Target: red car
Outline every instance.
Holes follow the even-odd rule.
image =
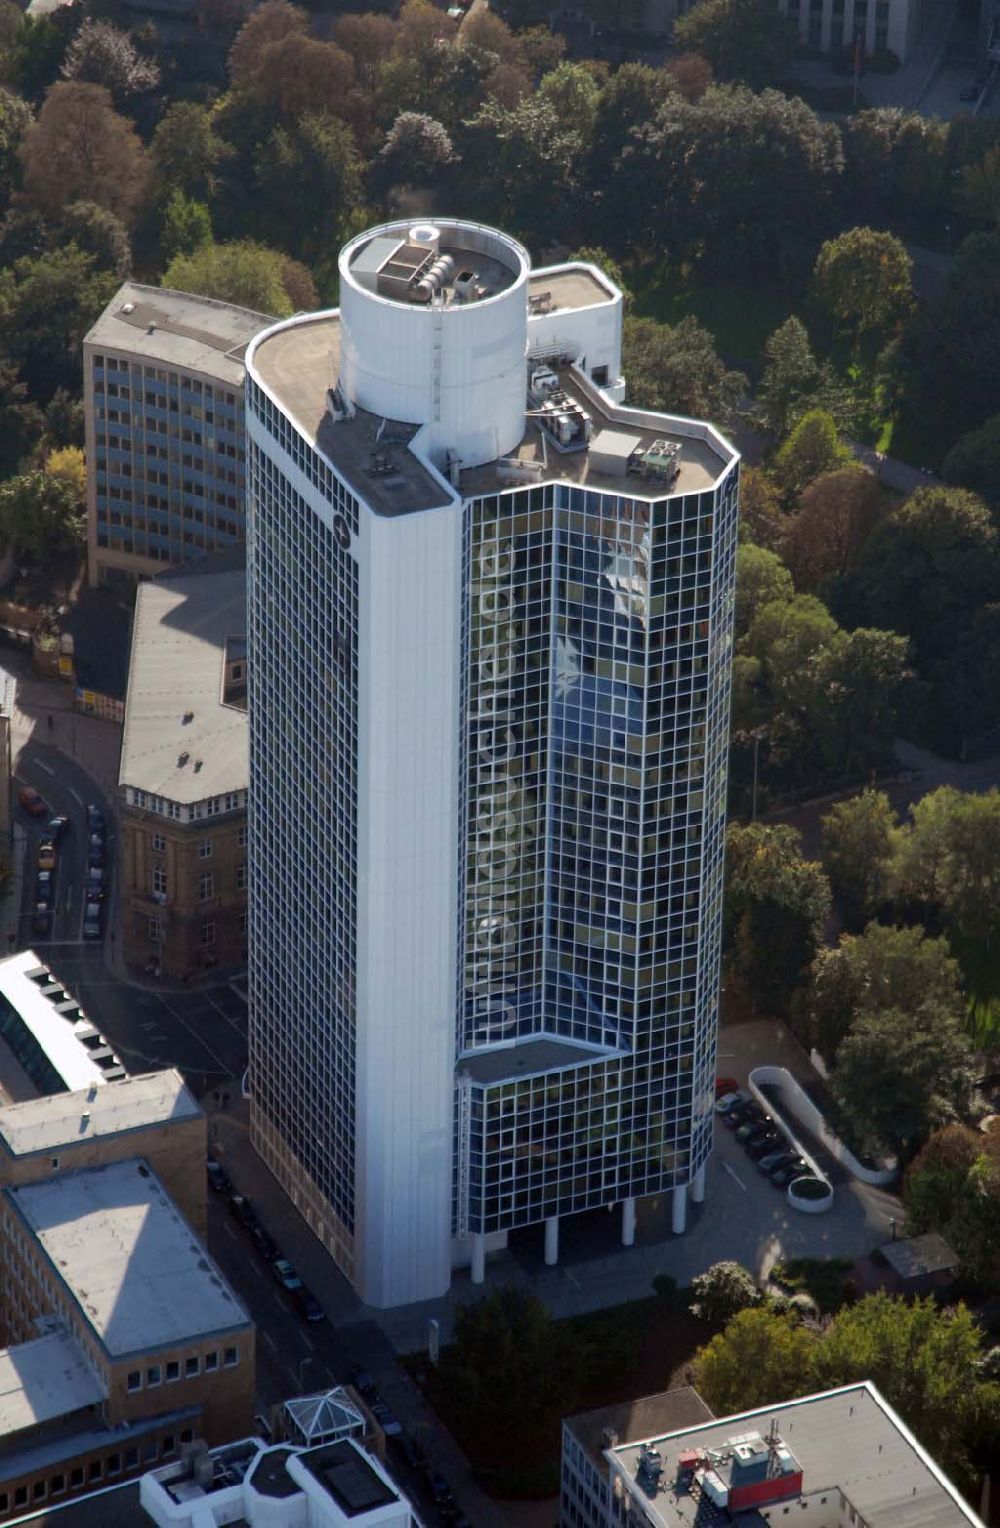
[[[49,809],[43,798],[34,788],[26,786],[19,790],[18,797],[21,806],[31,815],[36,817],[47,816]]]
[[[716,1078],[715,1085],[715,1095],[716,1099],[730,1093],[737,1093],[740,1089],[740,1085],[737,1079],[730,1077],[721,1076]]]

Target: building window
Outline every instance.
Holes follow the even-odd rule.
[[[146,1381],[148,1387],[152,1387],[159,1386],[161,1382],[161,1369],[159,1365],[153,1365],[147,1368]]]
[[[106,1468],[106,1473],[110,1476],[119,1474],[121,1470],[121,1457],[119,1453],[112,1453],[107,1457]]]
[[[247,827],[245,823],[240,825],[238,832],[238,845],[243,848],[247,842]]]
[[[53,1156],[50,1160],[50,1166],[52,1171],[57,1171],[60,1166],[60,1158],[57,1156]]]
[[[84,1472],[82,1467],[72,1467],[70,1474],[70,1488],[72,1489],[81,1486],[84,1480]]]
[[[186,1428],[180,1432],[180,1440],[182,1444],[191,1442],[193,1439],[193,1430],[190,1428]]]
[[[26,1505],[28,1498],[27,1486],[20,1486],[15,1489],[14,1498],[14,1503],[15,1507]]]
[[[199,843],[199,858],[206,859],[212,857],[212,839],[206,838]]]
[[[157,945],[161,939],[161,927],[159,919],[153,918],[148,919],[148,941]]]
[[[151,838],[151,844],[153,852],[162,853],[166,852],[166,843],[165,836],[159,833],[154,833]]]
[[[145,1463],[152,1463],[157,1460],[159,1453],[159,1445],[157,1439],[152,1439],[143,1445],[143,1459]]]
[[[217,1351],[213,1350],[208,1352],[204,1355],[204,1369],[206,1373],[215,1371],[218,1367],[218,1355]]]
[[[198,887],[199,900],[205,901],[213,897],[214,893],[214,874],[210,872],[202,875],[199,879],[199,889]]]
[[[90,1461],[88,1468],[88,1480],[93,1481],[102,1478],[102,1461],[98,1459]]]
[[[45,1498],[47,1491],[47,1482],[43,1479],[33,1482],[32,1492],[33,1500],[37,1501]]]
[[[245,863],[241,863],[236,868],[236,886],[238,890],[245,890],[247,883],[247,867]]]
[[[168,1361],[166,1365],[166,1381],[169,1383],[179,1379],[179,1365],[178,1361]]]
[[[51,1480],[50,1489],[52,1495],[58,1495],[63,1493],[66,1488],[65,1474],[61,1472],[54,1475]]]
[[[138,1391],[141,1387],[141,1371],[136,1370],[128,1372],[127,1379],[127,1390],[130,1392]]]
[[[162,1444],[162,1450],[164,1457],[174,1454],[176,1447],[175,1439],[173,1435],[165,1435]]]
[[[124,1466],[126,1471],[136,1468],[138,1464],[138,1450],[134,1446],[125,1450],[124,1455]]]
[[[224,1365],[227,1367],[235,1366],[238,1362],[238,1351],[235,1346],[231,1346],[224,1349]]]
[[[196,1377],[200,1372],[200,1362],[198,1356],[191,1356],[186,1359],[185,1364],[185,1377]]]
[[[151,888],[154,896],[167,895],[167,874],[166,867],[161,865],[157,865],[153,867],[151,877]]]
[[[214,946],[216,937],[216,927],[214,921],[207,920],[201,924],[199,941],[202,946]]]
[[[9,1510],[9,1500],[8,1493],[4,1492],[0,1492],[0,1514],[5,1513]]]

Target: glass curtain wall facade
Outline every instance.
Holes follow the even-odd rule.
[[[553,483],[477,499],[466,506],[467,585],[464,840],[466,847],[459,1034],[456,1233],[490,1233],[688,1183],[710,1152],[719,953],[737,477],[735,468],[716,490],[651,501]],[[605,1054],[527,1076],[477,1081],[474,1055],[488,1046],[545,1035],[600,1048]]]
[[[307,448],[300,438],[284,473],[277,463],[292,438],[287,424],[257,386],[248,386],[248,404],[275,442],[275,460],[249,440],[248,636],[254,660],[249,669],[252,780],[249,810],[251,895],[249,901],[251,1029],[249,1063],[255,1145],[285,1185],[309,1181],[323,1201],[312,1222],[349,1268],[355,1215],[355,1009],[357,844],[358,567],[345,546],[344,524],[357,525],[357,503],[313,451],[310,476],[325,489],[331,511],[324,519],[290,482],[296,468],[304,471]],[[308,1191],[298,1204],[309,1215]]]

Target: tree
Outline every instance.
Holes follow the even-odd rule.
[[[891,901],[896,891],[901,833],[894,810],[884,792],[868,789],[846,800],[835,803],[821,821],[821,862],[829,880],[835,903],[845,929],[858,932]]]
[[[33,471],[0,483],[0,537],[14,546],[19,556],[39,560],[55,552],[83,547],[86,535],[86,518],[75,482],[63,476],[42,471]]]
[[[822,245],[816,260],[812,289],[814,301],[835,333],[850,340],[851,349],[870,355],[882,348],[895,328],[913,305],[912,262],[902,242],[891,234],[867,228],[853,228]]]
[[[791,827],[731,824],[727,832],[727,875],[724,908],[724,948],[730,969],[756,1005],[770,1012],[783,1013],[819,947],[830,910],[830,890],[819,864],[802,859],[800,835]]]
[[[845,159],[844,191],[859,223],[888,223],[902,204],[909,213],[931,225],[934,219],[938,224],[948,196],[949,175],[947,138],[950,124],[896,107],[882,107],[855,113],[845,118],[842,128]]]
[[[384,189],[397,185],[427,186],[436,182],[445,170],[455,162],[456,157],[451,138],[443,124],[425,113],[403,112],[396,118],[373,166],[374,177]]]
[[[249,240],[234,243],[206,245],[190,254],[176,256],[165,271],[162,281],[163,286],[234,303],[265,315],[289,316],[297,306],[290,294],[287,283],[286,256]]]
[[[203,203],[189,199],[180,189],[174,189],[164,209],[160,246],[163,257],[169,263],[179,254],[189,254],[211,243],[213,238],[211,220],[207,207]]]
[[[794,498],[810,483],[823,474],[830,473],[849,465],[853,459],[848,448],[840,441],[835,422],[829,413],[820,409],[812,409],[801,416],[777,452],[772,469],[773,477],[789,496]]]
[[[783,510],[778,490],[766,472],[758,468],[743,464],[740,477],[740,518],[741,528],[755,544],[780,554],[788,524],[788,517]]]
[[[360,161],[351,129],[338,118],[326,112],[320,115],[309,114],[289,126],[276,126],[255,156],[256,202],[262,229],[281,227],[283,246],[304,259],[319,261],[332,248],[339,247],[350,228],[350,217],[360,203]],[[303,185],[311,188],[308,197],[302,194]]]
[[[717,353],[710,333],[690,314],[672,326],[646,318],[626,318],[624,326],[624,370],[629,379],[630,400],[635,407],[653,408],[690,417],[711,419],[723,425],[730,423],[748,384],[742,373],[727,370]]]
[[[120,105],[139,92],[155,89],[159,82],[160,72],[155,62],[140,53],[127,34],[106,21],[86,19],[70,43],[60,71],[65,79],[105,86]]]
[[[287,35],[264,44],[252,65],[245,66],[239,80],[240,89],[253,97],[255,102],[287,121],[296,121],[305,115],[331,111],[345,101],[353,81],[353,66],[350,56],[335,44],[326,42],[292,31]],[[251,26],[259,11],[253,14],[243,30]]]
[[[81,448],[75,445],[68,445],[50,451],[45,461],[43,470],[46,476],[66,485],[74,495],[78,506],[82,511],[86,494],[86,470],[84,454]]]
[[[782,551],[798,588],[816,591],[854,571],[862,549],[881,512],[885,496],[876,478],[864,468],[853,464],[815,477],[799,494],[795,512],[789,519]]]
[[[27,131],[21,147],[25,197],[47,215],[58,215],[68,202],[84,200],[104,207],[127,223],[134,214],[144,194],[148,175],[146,153],[132,125],[114,111],[107,88],[90,83],[62,82],[51,87],[37,119]]]
[[[162,190],[168,193],[175,189],[194,199],[209,202],[215,194],[219,169],[230,151],[215,131],[211,114],[206,107],[191,101],[175,101],[168,108],[155,129],[150,151],[158,182]]]
[[[44,411],[43,445],[51,451],[70,445],[83,448],[85,428],[83,400],[71,394],[65,389],[60,388],[53,394]]]
[[[839,1048],[831,1085],[843,1133],[856,1149],[869,1155],[887,1151],[905,1160],[926,1140],[932,1130],[961,1116],[968,1110],[972,1086],[971,1045],[963,1028],[964,1014],[957,1016],[952,1006],[924,997],[912,1009],[862,1007]]]
[[[550,225],[549,209],[554,201],[571,196],[582,166],[582,139],[577,131],[562,128],[556,109],[550,99],[526,97],[510,108],[491,98],[464,124],[460,145],[466,194],[480,214],[512,227],[529,239],[543,240]]]
[[[132,253],[127,229],[119,218],[105,208],[91,202],[79,201],[68,205],[60,221],[60,234],[63,241],[73,244],[84,253],[93,256],[96,268],[108,270],[124,281],[132,267]]]
[[[981,160],[962,169],[956,200],[959,211],[972,223],[1000,224],[1000,144],[995,144],[986,151]]]
[[[850,633],[839,631],[833,641],[817,655],[814,670],[815,698],[806,707],[827,774],[832,778],[857,776],[883,765],[892,758],[892,747],[905,706],[912,674],[907,663],[908,641],[895,633],[858,627]]]
[[[757,405],[764,427],[783,438],[812,401],[819,374],[819,366],[813,353],[805,326],[796,315],[788,317],[769,337],[764,348],[765,364],[757,396]]]
[[[694,1315],[714,1326],[722,1326],[739,1312],[760,1304],[761,1295],[753,1275],[742,1265],[734,1261],[719,1261],[693,1279],[691,1285],[692,1299],[689,1307]]]
[[[991,1293],[1000,1288],[1000,1151],[994,1138],[962,1125],[949,1125],[935,1132],[911,1163],[904,1177],[904,1198],[908,1230],[912,1235],[934,1230],[940,1233],[960,1258],[964,1275]]]
[[[716,77],[724,81],[741,81],[756,89],[783,80],[792,58],[796,40],[795,27],[767,0],[698,0],[691,10],[678,18],[675,27],[676,39],[681,49],[699,54],[708,61]]]
[[[552,103],[561,128],[579,133],[581,143],[589,150],[595,128],[600,97],[600,84],[584,64],[563,61],[541,79],[538,88],[538,95]]]
[[[841,1045],[864,1012],[915,1011],[924,999],[950,1014],[957,1025],[963,1020],[965,1004],[959,970],[945,939],[928,937],[920,928],[887,927],[871,922],[861,936],[844,935],[836,947],[818,952],[807,983],[795,1006],[795,1028],[806,1045],[815,1046],[829,1063],[837,1063]]]
[[[71,244],[34,257],[19,258],[0,296],[0,334],[6,354],[18,365],[32,399],[45,402],[60,386],[75,392],[79,387],[83,338],[119,286],[116,274],[99,268],[93,255],[87,254]]]
[[[771,602],[781,603],[790,600],[795,593],[790,573],[780,557],[749,541],[739,546],[737,551],[734,631],[738,639],[747,633],[758,611]]]
[[[695,101],[700,99],[713,81],[713,72],[711,64],[704,56],[696,52],[683,52],[666,61],[665,69],[679,94],[689,101]]]
[[[552,1320],[541,1301],[527,1289],[507,1286],[456,1310],[453,1342],[442,1354],[441,1372],[459,1406],[474,1423],[477,1434],[490,1437],[499,1456],[514,1457],[536,1437],[539,1428],[550,1424],[553,1406],[570,1391],[581,1370],[579,1351],[559,1325]]]
[[[69,39],[79,19],[74,7],[65,6],[48,15],[24,15],[16,29],[12,43],[4,59],[3,72],[5,80],[20,90],[29,100],[36,102],[56,78]]]
[[[355,78],[361,89],[374,96],[380,81],[383,63],[391,52],[397,27],[391,17],[370,13],[349,13],[337,17],[333,29],[333,40],[353,58]]]
[[[945,458],[942,473],[949,484],[967,489],[983,498],[991,507],[995,516],[1000,507],[1000,414],[996,414],[976,429],[962,436]]]
[[[230,51],[227,65],[231,84],[241,86],[252,82],[259,77],[263,67],[263,54],[267,47],[292,35],[305,36],[308,31],[308,17],[305,11],[286,0],[264,0],[249,16],[239,31]]]
[[[817,1334],[801,1324],[795,1316],[779,1314],[765,1307],[741,1311],[698,1353],[694,1364],[696,1389],[716,1415],[723,1416],[770,1404],[778,1396],[787,1401],[816,1389],[813,1379]]]
[[[925,726],[931,746],[950,756],[964,756],[968,744],[980,737],[987,737],[1000,723],[1000,689],[995,681],[1000,668],[1000,603],[989,603],[974,610],[959,630],[949,651],[926,671],[930,686],[925,715]]]
[[[814,1370],[818,1386],[823,1388],[871,1380],[945,1471],[960,1471],[966,1464],[969,1438],[976,1431],[985,1395],[978,1368],[982,1354],[980,1329],[964,1304],[942,1312],[932,1298],[913,1301],[879,1292],[840,1310],[815,1351]]]
[[[20,165],[18,150],[25,133],[32,122],[32,112],[26,101],[7,89],[0,89],[0,208],[6,208],[12,191],[20,183]]]
[[[18,377],[17,369],[8,361],[0,359],[0,478],[9,477],[17,471],[22,461],[37,443],[43,427],[43,417],[36,403],[31,400],[26,383]]]
[[[984,793],[962,792],[952,787],[942,787],[922,797],[913,808],[913,827],[902,856],[902,873],[907,891],[939,912],[948,928],[964,939],[988,944],[1000,926],[1000,791],[995,787]]]
[[[811,703],[815,698],[814,664],[819,654],[833,643],[839,630],[835,619],[815,596],[795,595],[791,597],[773,601],[758,609],[742,646],[745,651],[761,660],[764,677],[775,701],[781,705],[794,707]]]
[[[936,487],[919,489],[878,523],[862,550],[858,571],[858,591],[872,621],[910,636],[921,664],[944,655],[950,648],[970,609],[1000,597],[1000,543],[986,506],[971,494],[961,489]]]

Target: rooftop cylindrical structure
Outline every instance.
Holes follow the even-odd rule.
[[[364,233],[347,245],[340,255],[341,301],[340,388],[355,405],[392,420],[428,426],[426,450],[439,467],[453,451],[465,467],[479,466],[513,450],[524,434],[529,256],[518,242],[499,231],[469,222],[441,219],[430,226],[398,221]]]

